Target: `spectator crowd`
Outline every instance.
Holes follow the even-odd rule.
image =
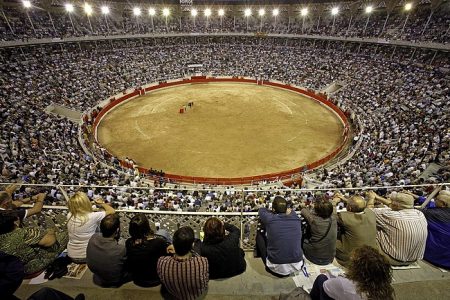
[[[116,163],[117,159],[100,159],[103,163],[83,151],[78,142],[78,124],[45,112],[47,105],[55,103],[81,111],[87,111],[109,96],[153,82],[189,76],[186,65],[194,61],[203,64],[200,72],[214,76],[244,76],[269,80],[277,80],[315,90],[322,90],[333,82],[343,83],[343,87],[330,98],[355,122],[355,155],[335,169],[324,169],[316,171],[316,178],[323,182],[324,188],[339,187],[385,186],[448,181],[449,144],[448,91],[448,55],[438,53],[433,65],[428,65],[430,54],[426,51],[405,52],[391,47],[379,49],[375,46],[362,49],[349,45],[345,52],[342,42],[328,42],[267,38],[263,39],[238,37],[219,38],[182,37],[145,40],[132,40],[103,42],[113,46],[108,49],[98,48],[94,42],[80,45],[49,46],[2,50],[1,101],[5,104],[0,107],[0,160],[1,178],[5,182],[18,181],[36,183],[101,185],[138,187],[144,185],[142,175],[130,170],[121,170]],[[142,192],[126,193],[105,189],[97,189],[90,192],[100,194],[121,206],[168,208],[164,201],[169,197],[157,192],[151,199]],[[179,200],[172,202],[170,208],[185,209],[197,206],[195,195],[168,195]],[[427,179],[419,176],[432,164],[440,165],[440,170]],[[62,195],[56,190],[50,195],[58,202],[64,201]],[[210,203],[209,210],[217,210],[221,203]],[[231,203],[225,210],[236,210]],[[156,171],[157,177],[165,173]]]
[[[449,246],[439,240],[448,240],[450,217],[449,190],[418,187],[407,192],[390,186],[448,182],[450,173],[449,53],[425,49],[278,37],[186,36],[67,43],[0,49],[0,182],[19,182],[0,191],[0,258],[15,263],[22,273],[32,275],[47,268],[65,247],[72,262],[88,264],[98,285],[115,287],[129,281],[145,287],[163,284],[163,293],[182,299],[193,299],[206,293],[209,279],[226,278],[244,273],[247,266],[239,243],[250,237],[248,224],[241,229],[218,218],[209,218],[202,228],[204,238],[187,225],[170,232],[152,229],[145,214],[135,214],[127,225],[117,216],[116,209],[132,209],[156,211],[258,212],[261,224],[256,235],[257,252],[269,272],[280,278],[302,270],[305,259],[319,265],[326,265],[335,259],[349,271],[346,279],[318,278],[311,293],[313,299],[340,298],[342,286],[357,299],[368,297],[392,299],[392,267],[409,265],[423,258],[438,266],[448,268]],[[323,168],[311,173],[326,192],[289,191],[279,183],[256,192],[238,192],[236,187],[198,186],[197,190],[166,182],[163,171],[152,170],[152,181],[132,169],[123,168],[99,146],[91,154],[84,151],[79,141],[88,130],[70,120],[45,112],[49,104],[58,104],[83,112],[99,111],[98,104],[110,96],[151,83],[189,76],[187,65],[194,62],[203,66],[197,71],[209,76],[239,76],[278,81],[318,91],[337,81],[342,87],[330,97],[352,120],[354,141],[349,150],[353,155],[333,169]],[[167,25],[161,19],[141,20],[125,12],[118,18],[62,14],[32,9],[26,12],[17,8],[2,8],[0,40],[81,36],[181,32],[264,32],[392,39],[448,43],[449,14],[423,5],[424,10],[415,10],[408,15],[401,12],[375,14],[369,19],[363,14],[350,18],[289,18],[281,16],[275,21],[254,17],[249,20],[226,15],[223,19],[197,20],[195,26],[190,16],[171,17]],[[46,229],[23,225],[28,218],[41,212],[43,204],[68,206],[69,212],[63,228],[59,224]],[[381,266],[370,280],[379,280],[381,289],[375,290],[359,279],[373,266]],[[363,192],[339,192],[332,189],[378,186],[378,190]],[[19,183],[51,184],[47,187],[34,188]],[[123,241],[122,228],[128,228],[127,241]],[[141,261],[147,261],[151,268],[140,268]],[[414,209],[425,201],[425,209]],[[31,208],[21,209],[22,204],[31,204]],[[185,276],[194,270],[195,278]],[[426,176],[428,169],[438,169]]]
[[[328,265],[335,259],[346,271],[346,277],[318,275],[310,294],[311,299],[339,299],[345,295],[354,299],[365,299],[370,296],[379,299],[394,299],[392,284],[392,266],[409,266],[424,258],[439,267],[449,268],[448,227],[450,223],[450,191],[440,186],[431,191],[426,198],[405,190],[356,193],[348,197],[338,192],[317,192],[307,200],[293,202],[289,192],[273,195],[257,210],[261,225],[256,236],[255,254],[262,259],[268,273],[278,277],[287,277],[299,272],[308,276],[305,260],[320,266]],[[12,200],[13,193],[20,189],[19,185],[7,187],[0,195],[0,256],[3,262],[17,263],[23,268],[19,270],[1,264],[2,272],[8,275],[8,280],[0,280],[2,291],[14,292],[24,275],[32,277],[51,267],[53,261],[66,246],[68,263],[87,264],[93,274],[94,283],[103,287],[118,287],[130,281],[141,287],[152,287],[160,285],[163,298],[196,299],[207,294],[209,280],[228,278],[240,275],[246,270],[246,262],[240,244],[241,233],[239,228],[216,217],[208,218],[202,228],[203,234],[197,236],[191,226],[179,226],[172,235],[163,229],[153,230],[145,213],[136,213],[129,222],[129,239],[121,242],[121,221],[119,215],[104,199],[98,198],[91,202],[87,194],[81,191],[74,193],[68,201],[69,213],[67,217],[66,227],[55,227],[45,230],[39,227],[23,225],[23,220],[31,215],[30,209],[24,211],[20,206],[25,202],[36,201],[32,209],[39,214],[45,196],[41,193],[19,202]],[[416,209],[415,205],[425,200],[424,209]],[[306,220],[303,224],[299,216]]]
[[[279,8],[276,17],[267,6],[262,17],[259,12],[262,7],[249,6],[252,11],[251,15],[245,17],[243,8],[230,5],[224,7],[224,16],[218,16],[218,11],[212,9],[210,17],[203,16],[202,7],[191,7],[198,10],[199,15],[194,18],[189,10],[181,10],[177,7],[170,7],[169,16],[165,17],[161,15],[162,8],[154,6],[155,16],[149,16],[146,7],[140,7],[138,3],[122,6],[110,7],[108,15],[102,14],[99,7],[94,7],[91,15],[87,17],[82,6],[74,7],[75,12],[67,13],[63,5],[45,9],[36,4],[30,8],[18,7],[3,7],[4,18],[0,19],[0,40],[11,40],[37,38],[60,38],[78,36],[128,35],[139,34],[176,32],[189,33],[208,32],[212,33],[225,32],[253,32],[322,35],[340,37],[380,38],[386,40],[403,40],[415,42],[426,42],[449,43],[448,27],[450,23],[448,7],[443,3],[438,7],[429,3],[421,3],[409,10],[400,5],[395,7],[373,6],[370,13],[365,12],[365,6],[357,9],[345,3],[333,3],[334,7],[340,7],[338,14],[332,16],[330,5],[310,5],[306,16],[300,13],[306,7],[292,8]],[[141,10],[141,14],[136,16],[133,10],[138,6]]]

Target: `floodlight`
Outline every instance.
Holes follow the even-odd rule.
[[[170,11],[169,8],[163,8],[162,12],[163,14],[163,16],[168,17],[170,15]]]
[[[134,16],[140,16],[141,14],[141,9],[139,7],[135,7],[134,6],[133,11]]]
[[[224,9],[219,9],[218,11],[218,15],[222,17],[222,15],[223,17],[225,13]]]
[[[156,14],[156,10],[153,8],[149,8],[149,10],[148,11],[150,16],[154,16]]]
[[[338,7],[334,7],[333,9],[332,7],[331,14],[333,15],[337,15],[339,12],[339,8]]]
[[[305,8],[301,9],[301,16],[306,16],[308,13],[308,8]]]
[[[87,15],[91,15],[93,11],[92,6],[90,4],[86,3],[84,5],[84,10]]]
[[[28,0],[24,0],[23,2],[23,6],[26,8],[31,8],[32,5],[30,1]]]
[[[211,16],[211,9],[207,8],[206,8],[204,12],[204,15],[207,17]]]
[[[250,8],[247,8],[246,10],[245,8],[244,15],[247,17],[251,16],[252,13]]]
[[[279,10],[280,9],[277,8],[273,9],[272,14],[274,16],[278,16],[279,14]]]
[[[373,7],[371,6],[367,6],[365,10],[366,13],[371,13],[373,11]]]
[[[66,4],[65,5],[65,9],[68,13],[69,11],[69,13],[74,11],[74,6],[72,4],[68,3]]]
[[[259,8],[258,15],[261,17],[265,15],[265,11],[262,7],[260,10]]]
[[[408,11],[412,9],[412,3],[406,3],[405,6],[404,5],[406,11]]]
[[[102,14],[106,15],[109,14],[110,11],[108,6],[102,6],[101,9]]]
[[[88,16],[92,14],[93,10],[91,5],[87,3],[85,3],[84,6],[84,10],[85,12]]]
[[[195,15],[196,17],[198,13],[197,9],[192,9],[191,12],[191,16],[195,17]]]

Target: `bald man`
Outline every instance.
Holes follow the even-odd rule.
[[[348,266],[350,259],[350,255],[351,251],[364,245],[367,245],[378,249],[376,241],[376,220],[375,215],[372,210],[366,208],[366,201],[362,196],[355,195],[348,199],[339,194],[338,193],[333,200],[334,204],[340,200],[342,200],[347,203],[347,211],[337,213],[338,217],[337,219],[340,235],[336,244],[336,258],[339,263],[344,266]]]

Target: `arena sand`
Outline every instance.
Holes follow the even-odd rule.
[[[239,177],[259,175],[292,169],[316,161],[331,152],[341,144],[343,127],[338,117],[323,105],[314,100],[283,89],[252,84],[232,83],[202,83],[167,88],[155,91],[115,107],[104,117],[98,127],[98,138],[100,143],[113,154],[120,158],[130,157],[141,166],[160,170],[177,175],[211,177]],[[179,109],[190,101],[194,101],[194,106],[187,109],[186,113],[180,114]]]

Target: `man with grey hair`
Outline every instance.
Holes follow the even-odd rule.
[[[382,253],[384,253],[391,265],[398,266],[406,266],[423,258],[427,236],[427,222],[424,214],[420,211],[414,209],[414,199],[412,195],[404,192],[392,192],[388,198],[381,197],[373,192],[369,192],[370,198],[374,201],[380,202],[387,206],[383,208],[373,208],[375,214],[377,223],[377,242]]]
[[[339,263],[344,266],[347,266],[350,260],[350,253],[355,249],[365,245],[377,248],[376,239],[376,222],[375,215],[370,209],[366,208],[366,200],[361,196],[357,195],[347,198],[338,193],[334,195],[333,202],[335,204],[341,200],[347,203],[346,211],[338,212],[337,215],[338,216],[337,220],[340,234],[336,245],[336,258]]]

